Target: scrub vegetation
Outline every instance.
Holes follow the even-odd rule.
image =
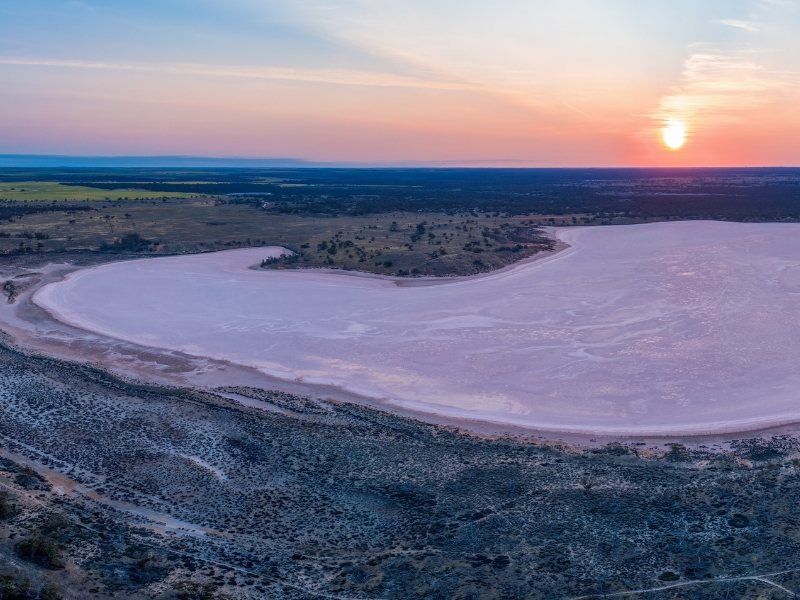
[[[790,437],[731,441],[731,449],[688,449],[676,442],[615,444],[591,449],[510,438],[482,438],[364,407],[249,388],[226,388],[212,394],[126,383],[94,369],[24,355],[3,346],[1,353],[0,485],[3,514],[0,527],[0,586],[37,586],[52,598],[92,598],[112,594],[119,598],[596,598],[626,592],[649,599],[782,598],[800,588],[800,543],[795,532],[800,493],[800,444]],[[244,407],[221,395],[233,393],[263,401],[271,410]]]
[[[493,270],[550,248],[550,242],[541,235],[540,226],[604,225],[701,218],[740,221],[800,221],[800,169],[591,170],[351,170],[313,169],[151,170],[144,169],[4,170],[0,175],[0,237],[0,252],[7,254],[25,252],[136,252],[146,254],[176,254],[279,244],[296,252],[294,257],[263,264],[270,268],[330,267],[404,276],[427,275],[464,275]]]
[[[62,202],[60,209],[13,216],[0,223],[0,252],[7,254],[47,252],[136,252],[145,255],[179,254],[274,245],[284,246],[295,252],[296,256],[264,265],[273,268],[320,267],[347,269],[398,275],[460,275],[488,271],[551,248],[553,243],[538,226],[551,223],[549,218],[471,214],[448,214],[388,213],[379,215],[326,217],[275,213],[258,206],[224,199],[202,198],[184,200],[171,198],[157,201],[120,201],[98,204],[84,203],[72,209]],[[572,222],[562,217],[553,223]]]
[[[599,222],[612,222],[616,219],[719,219],[736,221],[798,219],[800,212],[800,168],[763,168],[701,169],[283,169],[208,171],[73,171],[56,174],[63,183],[112,189],[127,181],[142,189],[169,194],[184,193],[262,199],[278,212],[326,215],[349,214],[373,214],[397,211],[422,212],[462,212],[471,210],[514,215],[590,215]]]

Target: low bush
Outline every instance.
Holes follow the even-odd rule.
[[[51,539],[40,534],[36,534],[29,538],[21,541],[15,545],[15,551],[20,558],[27,560],[41,567],[53,570],[64,568],[64,564],[58,544]]]
[[[8,492],[0,492],[0,521],[6,520],[12,517],[16,514],[16,510],[10,503],[10,498]]]
[[[229,596],[216,594],[217,586],[210,583],[186,582],[177,582],[173,587],[176,591],[176,596],[178,600],[223,600]]]
[[[140,252],[149,250],[154,243],[150,240],[144,238],[137,233],[128,233],[120,239],[113,242],[113,244],[103,244],[100,249],[102,251],[130,252]]]
[[[15,482],[26,490],[43,490],[48,491],[52,488],[47,482],[45,478],[40,475],[34,470],[28,466],[25,466],[20,469],[15,477]]]
[[[5,600],[60,600],[61,596],[56,588],[51,583],[35,583],[18,571],[15,575],[0,575],[0,599]]]

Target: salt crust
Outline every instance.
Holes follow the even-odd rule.
[[[249,249],[108,264],[76,272],[39,290],[33,300],[59,320],[105,336],[254,367],[274,377],[336,386],[412,410],[546,430],[635,435],[715,433],[800,421],[800,224],[742,224],[696,221],[627,226],[560,229],[556,235],[571,247],[551,257],[477,279],[455,280],[428,286],[401,286],[400,280],[315,271],[267,271],[251,268],[265,257],[279,255],[281,248]]]

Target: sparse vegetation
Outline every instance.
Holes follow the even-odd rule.
[[[297,268],[324,267],[407,275],[461,275],[490,270],[550,248],[552,244],[528,218],[491,218],[492,229],[487,232],[471,217],[458,219],[445,215],[434,215],[427,218],[428,227],[440,232],[436,237],[414,242],[417,215],[395,213],[371,216],[313,217],[277,214],[247,204],[235,203],[218,204],[215,200],[197,198],[156,203],[139,201],[117,202],[76,213],[66,210],[56,212],[46,211],[17,216],[7,226],[8,239],[0,237],[0,252],[10,254],[92,251],[113,252],[119,254],[170,254],[277,245],[292,249],[294,253],[279,259],[266,260],[263,266],[270,268]],[[478,265],[474,264],[475,247],[495,249],[494,244],[500,249]],[[520,246],[515,252],[503,249]],[[211,224],[199,227],[197,222]]]
[[[8,519],[15,515],[16,511],[12,505],[10,501],[10,497],[8,492],[4,491],[0,491],[0,522]]]
[[[24,466],[19,469],[14,479],[16,483],[26,490],[48,490],[52,487],[39,474],[28,466]]]
[[[217,593],[218,586],[210,583],[201,584],[196,582],[187,581],[175,583],[173,587],[176,591],[176,598],[179,600],[222,600],[230,597],[226,595],[221,595]]]
[[[23,195],[37,188],[40,200],[0,202],[0,220],[6,221],[0,236],[0,254],[104,250],[122,253],[174,254],[271,245],[287,246],[298,257],[265,264],[270,268],[326,267],[407,276],[465,275],[493,270],[548,248],[551,242],[541,235],[540,226],[605,225],[702,218],[742,221],[800,221],[800,174],[793,169],[671,170],[654,171],[600,170],[588,177],[585,171],[561,170],[458,171],[300,170],[167,171],[93,170],[26,172],[0,169],[0,187]],[[48,175],[58,182],[21,182],[12,178]],[[88,198],[61,194],[62,190],[95,190]],[[121,185],[139,190],[122,193],[115,187]]]
[[[19,557],[45,568],[50,569],[60,569],[65,567],[58,544],[53,540],[39,533],[33,535],[29,538],[19,542],[15,545],[15,549]]]
[[[0,428],[3,448],[48,465],[98,495],[99,501],[42,491],[18,500],[19,512],[0,524],[0,538],[19,531],[13,542],[27,564],[56,576],[67,572],[46,567],[74,562],[84,580],[81,586],[132,598],[145,593],[161,598],[304,598],[324,596],[356,598],[569,598],[647,588],[650,598],[777,598],[786,593],[754,576],[781,572],[766,579],[792,590],[800,588],[800,545],[794,537],[794,506],[800,499],[795,461],[800,460],[800,441],[789,436],[731,441],[731,449],[690,448],[675,442],[614,444],[591,449],[507,438],[485,439],[359,406],[247,387],[226,387],[213,394],[124,383],[101,372],[0,348],[0,399],[4,413]],[[31,494],[14,480],[25,467],[7,459],[0,464],[0,485]],[[221,394],[243,396],[265,402],[272,410],[245,408]],[[688,583],[677,592],[656,591],[674,583]],[[166,522],[174,533],[160,534]]]
[[[135,232],[125,234],[121,239],[116,240],[111,244],[105,244],[100,247],[100,251],[131,252],[141,252],[149,250],[153,244],[152,240],[145,239]]]
[[[58,591],[52,584],[45,582],[34,582],[19,570],[11,574],[4,575],[0,573],[0,600],[61,600],[61,595]]]

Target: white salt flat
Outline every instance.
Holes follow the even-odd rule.
[[[401,287],[391,278],[358,277],[320,271],[269,271],[250,268],[281,248],[249,249],[108,264],[76,272],[39,290],[33,300],[59,320],[93,332],[141,344],[253,366],[275,377],[334,386],[414,410],[542,429],[592,433],[637,434],[713,433],[800,421],[800,224],[743,224],[695,221],[628,226],[560,229],[557,236],[571,247],[549,258],[476,279],[448,281],[440,285]]]

